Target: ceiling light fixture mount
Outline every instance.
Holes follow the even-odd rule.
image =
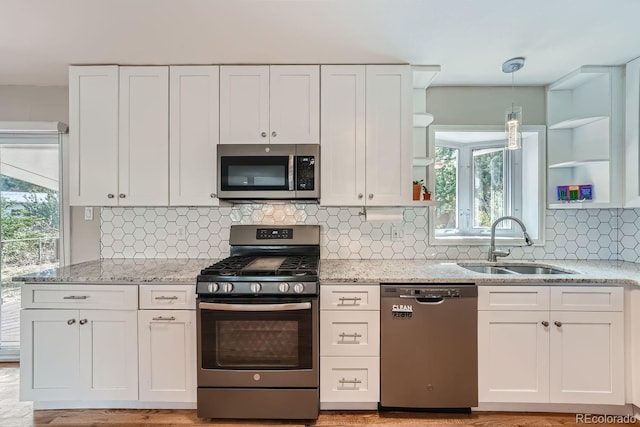
[[[513,150],[521,148],[522,134],[521,130],[522,124],[522,106],[515,106],[515,102],[512,102],[511,108],[508,108],[505,113],[505,128],[507,144],[508,149]],[[502,68],[502,72],[511,74],[512,80],[512,97],[513,99],[514,87],[514,73],[524,67],[525,59],[524,57],[516,57],[508,60],[503,63]]]

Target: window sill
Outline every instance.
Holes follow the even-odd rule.
[[[430,237],[429,241],[430,245],[445,245],[449,246],[460,245],[479,246],[483,245],[486,246],[490,244],[490,236],[440,236],[436,237]],[[520,237],[496,237],[495,242],[496,246],[526,246],[524,239]],[[544,239],[535,239],[535,242],[533,246],[544,246]]]

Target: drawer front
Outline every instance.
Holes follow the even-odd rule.
[[[576,311],[623,311],[624,301],[624,287],[579,286],[551,287],[551,310]]]
[[[320,311],[320,356],[379,356],[380,346],[380,323],[378,311],[360,311],[348,312],[326,311]]]
[[[196,306],[196,302],[195,285],[162,285],[144,284],[139,286],[140,309],[172,309],[195,310]]]
[[[123,309],[138,310],[138,285],[93,285],[81,284],[77,285],[71,284],[25,284],[22,288],[22,308],[66,308],[89,309]]]
[[[478,286],[478,310],[549,310],[549,286]]]
[[[380,385],[379,362],[379,357],[320,357],[320,402],[378,402]]]
[[[380,310],[380,289],[379,285],[355,285],[351,284],[333,285],[320,285],[320,308],[332,310]]]

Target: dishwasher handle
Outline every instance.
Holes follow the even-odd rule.
[[[400,295],[400,298],[415,299],[417,303],[427,305],[434,305],[441,304],[444,302],[445,298],[444,296],[425,296],[425,297],[414,295]]]

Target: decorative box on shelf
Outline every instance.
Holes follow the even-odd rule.
[[[557,200],[560,202],[578,202],[589,201],[593,200],[593,185],[565,185],[563,186],[557,186]]]

